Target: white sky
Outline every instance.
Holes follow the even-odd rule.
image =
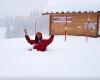
[[[96,11],[100,10],[100,0],[50,0],[46,5],[46,9],[45,7],[44,11],[75,11],[73,10],[77,11],[81,10],[82,11],[88,10],[92,11],[90,10]]]
[[[49,11],[77,11],[81,10],[82,11],[89,10],[96,11],[100,10],[100,0],[0,0],[0,16],[3,16],[8,14],[9,15],[29,15],[33,10],[40,11],[42,10],[46,12]]]

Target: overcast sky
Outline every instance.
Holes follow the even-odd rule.
[[[32,12],[33,10],[40,11],[44,11],[42,12],[46,11],[44,12],[51,11],[83,11],[87,10],[90,11],[88,10],[96,11],[100,10],[100,0],[0,0],[0,16],[9,15],[29,15],[31,11]]]

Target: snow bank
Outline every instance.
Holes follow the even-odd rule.
[[[69,36],[68,35],[66,43],[64,40],[64,36],[55,36],[53,43],[48,47],[47,51],[43,52],[38,51],[34,50],[30,51],[27,49],[32,48],[32,46],[28,44],[24,38],[5,39],[0,39],[0,74],[0,78],[37,78],[59,78],[57,79],[66,78],[100,78],[100,48],[100,39],[98,38],[88,38],[88,42],[86,42],[86,38],[85,37],[81,37]],[[47,37],[44,38],[48,38],[48,35]]]

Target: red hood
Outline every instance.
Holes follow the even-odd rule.
[[[42,34],[41,32],[37,32],[36,35],[39,34],[43,35]]]

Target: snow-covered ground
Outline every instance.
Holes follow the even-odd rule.
[[[38,51],[34,50],[30,51],[28,49],[32,48],[32,46],[28,44],[24,38],[3,39],[0,39],[0,78],[4,79],[5,78],[26,78],[45,79],[49,78],[54,79],[71,79],[78,78],[83,79],[83,78],[87,79],[91,78],[92,79],[100,79],[100,38],[88,38],[88,40],[86,43],[86,38],[84,37],[76,36],[69,36],[68,35],[66,43],[64,40],[64,36],[55,36],[53,43],[49,46],[48,47],[47,51],[43,52]],[[50,37],[48,36],[44,37],[46,38]]]

